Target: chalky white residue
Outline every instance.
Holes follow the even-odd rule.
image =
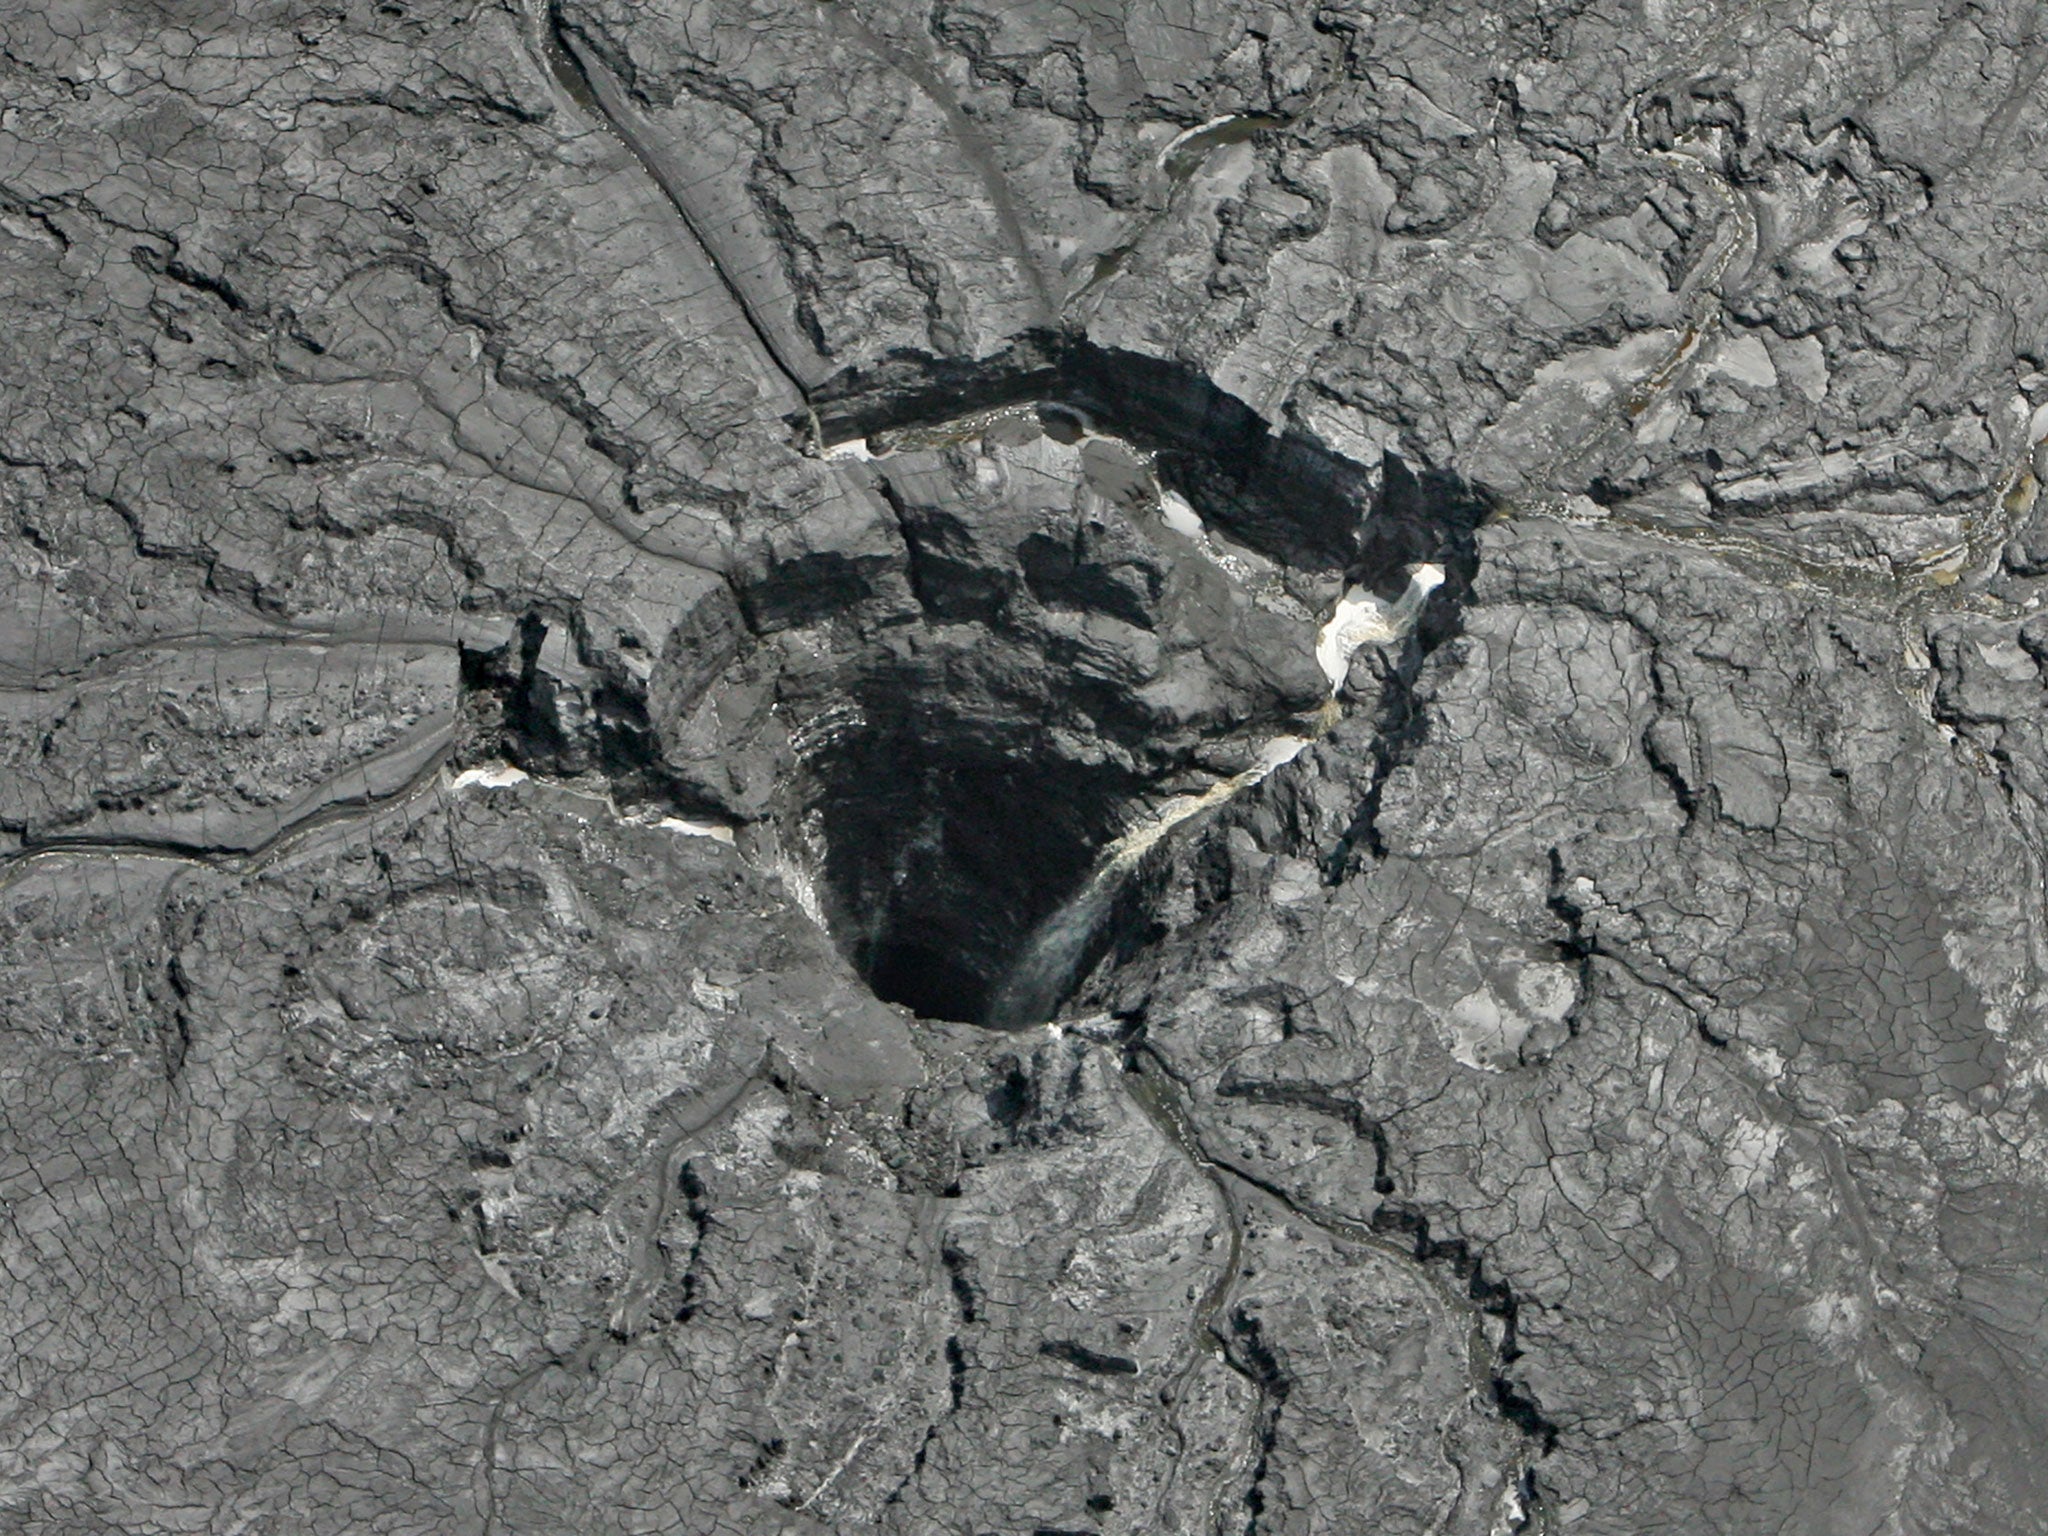
[[[656,829],[672,831],[687,836],[707,837],[730,846],[735,845],[735,832],[730,826],[714,823],[694,821],[667,815],[655,823]]]
[[[1131,866],[1170,830],[1192,816],[1228,800],[1246,788],[1252,787],[1299,755],[1311,742],[1311,738],[1284,734],[1266,741],[1254,766],[1214,784],[1202,792],[1170,798],[1148,818],[1112,844],[1108,860],[1109,868],[1121,870]]]
[[[797,860],[782,855],[772,862],[771,868],[794,897],[800,910],[822,931],[830,931],[815,885],[808,870]]]
[[[1161,515],[1168,528],[1190,539],[1202,539],[1205,534],[1205,527],[1201,519],[1188,502],[1176,493],[1167,490],[1160,498]]]
[[[1334,693],[1344,681],[1352,654],[1363,644],[1390,642],[1410,632],[1429,596],[1446,578],[1441,566],[1426,563],[1412,568],[1409,586],[1400,599],[1390,606],[1362,587],[1351,587],[1337,604],[1331,616],[1319,632],[1316,649],[1317,660]]]
[[[1233,113],[1215,117],[1202,124],[1184,130],[1172,138],[1160,152],[1158,158],[1160,164],[1164,165],[1175,151],[1201,136],[1229,126],[1243,115]]]
[[[1203,812],[1224,803],[1294,759],[1311,744],[1311,737],[1284,735],[1266,741],[1254,765],[1199,792],[1170,798],[1107,848],[1083,890],[1039,926],[992,999],[987,1021],[996,1028],[1013,1029],[1046,1022],[1069,986],[1093,936],[1106,916],[1126,876],[1174,827]]]
[[[644,813],[636,814],[623,811],[605,795],[603,802],[614,819],[625,825],[649,826],[687,836],[707,837],[730,847],[736,844],[735,830],[728,825],[669,816],[649,821]],[[531,774],[509,764],[495,764],[467,769],[451,778],[449,789],[454,793],[471,788],[504,789],[531,781]],[[571,791],[583,799],[599,798],[582,791]]]
[[[508,764],[494,764],[465,770],[455,776],[449,784],[450,791],[460,791],[474,786],[489,789],[508,788],[527,781],[530,777],[526,772]]]

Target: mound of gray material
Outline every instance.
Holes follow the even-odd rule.
[[[2032,4],[1225,4],[1218,0],[54,0],[0,16],[0,1529],[30,1536],[856,1536],[1701,1536],[2026,1536],[2048,1530],[2048,259],[2048,37]]]

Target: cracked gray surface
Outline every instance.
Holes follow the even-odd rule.
[[[1328,1533],[2018,1536],[2048,1530],[2048,927],[2043,917],[2048,431],[2042,22],[2032,5],[1375,6],[740,0],[62,3],[0,11],[0,1529],[30,1533]],[[1361,646],[1332,696],[1316,643],[1339,598],[1393,600],[1421,561],[1446,572],[1412,632]],[[1001,1031],[1019,976],[1065,983],[1056,1017]]]

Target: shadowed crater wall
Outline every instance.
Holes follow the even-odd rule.
[[[1119,833],[1126,807],[1144,788],[1127,770],[1077,763],[1033,743],[1025,732],[1005,738],[975,735],[945,711],[897,708],[820,752],[806,770],[816,846],[822,849],[819,897],[828,922],[846,955],[879,997],[930,1018],[979,1023],[988,1017],[990,1000],[1029,935],[1085,881],[1100,849]]]
[[[865,440],[875,482],[899,521],[921,622],[911,644],[894,644],[850,685],[860,721],[831,731],[790,782],[797,839],[814,871],[820,909],[843,951],[879,995],[928,1017],[1007,1025],[1003,986],[1028,948],[1088,904],[1087,923],[1070,935],[1068,988],[1112,946],[1153,925],[1139,883],[1089,887],[1107,848],[1168,796],[1198,790],[1246,767],[1266,738],[1303,729],[1329,687],[1310,662],[1318,628],[1350,581],[1391,596],[1405,585],[1408,563],[1430,558],[1450,566],[1452,591],[1430,610],[1424,645],[1452,629],[1484,503],[1448,478],[1350,462],[1301,434],[1276,434],[1247,407],[1190,370],[1064,338],[1033,337],[991,362],[968,367],[904,357],[867,376],[843,375],[819,413],[827,441]],[[1167,501],[1194,509],[1204,529],[1193,537],[1163,513]]]
[[[759,552],[674,629],[648,691],[645,782],[668,785],[678,809],[766,827],[847,959],[879,996],[930,1018],[986,1023],[1003,982],[1033,939],[1087,884],[1107,848],[1170,798],[1198,793],[1251,767],[1272,737],[1313,732],[1331,687],[1316,658],[1317,632],[1350,586],[1396,597],[1413,562],[1437,561],[1451,574],[1420,629],[1426,645],[1454,626],[1485,504],[1451,479],[1349,461],[1302,433],[1281,433],[1194,371],[1064,337],[1029,336],[998,357],[968,366],[909,356],[831,382],[817,410],[825,443],[863,445],[831,470],[876,521],[840,543]],[[1085,968],[1123,933],[1147,926],[1143,903],[1096,891],[1101,923],[1074,937],[1075,962]]]
[[[1432,477],[1436,506],[1414,527],[1401,509],[1379,506],[1383,466],[1354,462],[1298,428],[1277,429],[1251,407],[1185,364],[1102,346],[1076,335],[1031,333],[1004,352],[971,363],[903,353],[871,368],[848,370],[828,381],[813,398],[819,424],[828,443],[887,434],[976,411],[1028,402],[1057,402],[1151,454],[1160,485],[1185,497],[1208,520],[1254,550],[1306,570],[1349,570],[1376,581],[1404,562],[1436,557],[1447,533],[1467,531],[1485,510],[1469,490],[1448,477]]]

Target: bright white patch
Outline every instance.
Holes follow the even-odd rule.
[[[1175,492],[1167,491],[1160,497],[1160,510],[1163,519],[1169,529],[1191,539],[1200,539],[1205,533],[1205,526],[1199,516],[1188,502]]]
[[[1532,1025],[1530,1020],[1502,1007],[1489,989],[1481,988],[1464,996],[1451,1006],[1449,1017],[1454,1031],[1452,1054],[1461,1064],[1474,1069],[1499,1072],[1514,1063]]]
[[[1554,1022],[1564,1019],[1578,999],[1579,987],[1577,978],[1568,966],[1549,963],[1533,963],[1521,967],[1515,974],[1513,988],[1516,1003],[1524,1011],[1539,1019]]]
[[[656,829],[672,831],[686,836],[707,837],[730,846],[735,844],[735,835],[732,828],[721,824],[693,821],[668,815],[655,823]]]
[[[1232,113],[1216,117],[1200,125],[1184,130],[1175,136],[1159,153],[1158,162],[1163,167],[1178,149],[1202,136],[1228,127],[1246,115]]]
[[[767,1163],[774,1154],[775,1138],[789,1117],[789,1111],[779,1099],[768,1096],[748,1103],[728,1122],[736,1148],[736,1160],[743,1165]],[[818,1186],[818,1176],[810,1170],[794,1170],[787,1176],[786,1185],[793,1195],[814,1192]]]
[[[1726,343],[1716,350],[1708,365],[1708,371],[1760,389],[1776,388],[1779,381],[1777,370],[1763,341],[1754,335],[1745,335]]]
[[[510,765],[500,764],[467,769],[455,776],[449,786],[452,791],[459,791],[472,787],[491,789],[508,788],[527,781],[530,777],[526,772]]]
[[[1292,761],[1311,743],[1310,738],[1284,735],[1269,740],[1261,750],[1257,775],[1262,778],[1278,768]]]
[[[1153,815],[1130,830],[1113,843],[1091,886],[1130,867],[1177,825],[1206,810],[1222,804],[1293,760],[1312,743],[1312,738],[1284,734],[1266,741],[1255,764],[1241,773],[1218,781],[1199,793],[1177,796],[1162,803]]]
[[[776,861],[772,869],[783,881],[801,909],[814,925],[824,931],[828,927],[814,884],[808,872],[797,861],[785,857]]]
[[[1334,688],[1343,683],[1351,654],[1363,643],[1392,639],[1394,633],[1387,620],[1388,606],[1361,588],[1353,587],[1342,597],[1318,635],[1316,651],[1319,666]]]
[[[731,827],[716,823],[666,816],[650,823],[644,814],[625,814],[607,797],[603,802],[615,820],[628,825],[649,826],[687,836],[707,837],[729,846],[735,845],[735,832]],[[532,780],[528,773],[507,763],[466,769],[450,781],[449,790],[458,792],[472,788],[495,789],[509,788]],[[573,791],[579,799],[590,800],[598,798],[582,792]]]
[[[1506,1479],[1497,1514],[1489,1536],[1505,1536],[1509,1533],[1523,1529],[1527,1512],[1521,1499],[1519,1479]]]
[[[1202,556],[1242,587],[1251,588],[1258,584],[1260,572],[1252,563],[1212,536],[1199,515],[1184,498],[1169,490],[1161,493],[1159,507],[1162,519],[1168,529],[1190,540]]]
[[[1538,1025],[1557,1025],[1566,1018],[1579,996],[1579,982],[1571,968],[1550,962],[1529,962],[1459,998],[1448,1010],[1453,1058],[1475,1070],[1502,1072],[1521,1064],[1523,1046]]]
[[[1341,598],[1317,638],[1316,656],[1333,692],[1343,684],[1352,654],[1363,644],[1391,642],[1410,631],[1430,593],[1443,583],[1446,575],[1440,565],[1424,564],[1412,568],[1408,590],[1391,606],[1361,587],[1353,587]]]
[[[825,447],[822,456],[827,460],[847,460],[872,461],[875,457],[864,438],[858,438]]]

